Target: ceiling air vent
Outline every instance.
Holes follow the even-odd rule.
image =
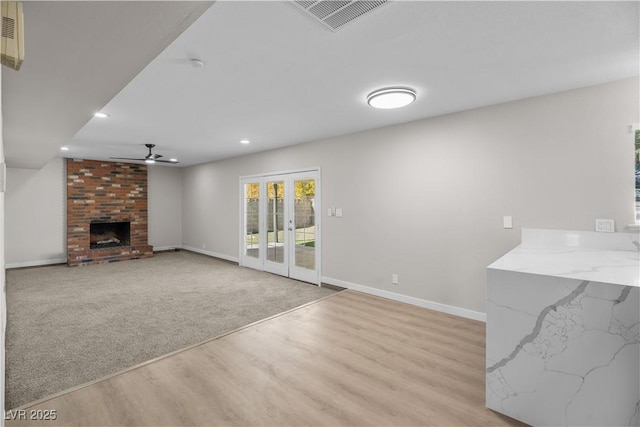
[[[2,1],[0,10],[2,18],[1,24],[0,53],[1,64],[16,70],[20,70],[24,57],[23,11],[22,10],[22,3],[13,1]]]
[[[388,0],[357,0],[353,1],[343,0],[294,0],[290,2],[302,10],[316,21],[333,31],[337,30],[346,24],[359,18],[385,4]]]

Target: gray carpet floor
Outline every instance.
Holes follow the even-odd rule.
[[[160,253],[149,259],[73,268],[61,265],[7,271],[7,295],[8,315],[6,349],[6,409],[13,408],[217,336],[254,322],[332,294],[332,290],[245,268],[217,259],[184,251]]]

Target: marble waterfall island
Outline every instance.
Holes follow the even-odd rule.
[[[602,233],[523,229],[521,245],[487,267],[486,407],[532,425],[561,426],[640,426],[640,240],[637,233]]]

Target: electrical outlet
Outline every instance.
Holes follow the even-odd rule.
[[[396,274],[392,274],[392,284],[397,285],[398,285],[398,275]]]

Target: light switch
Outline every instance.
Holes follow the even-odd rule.
[[[336,208],[335,211],[335,216],[338,217],[342,217],[343,213],[343,212],[342,208]]]
[[[612,219],[596,219],[595,222],[595,231],[598,232],[608,232],[613,233],[615,230],[615,221]]]
[[[329,217],[333,216],[333,210],[332,208],[328,208],[328,216],[331,216]]]
[[[504,216],[503,219],[503,228],[506,229],[512,229],[513,227],[513,223],[512,216]]]

